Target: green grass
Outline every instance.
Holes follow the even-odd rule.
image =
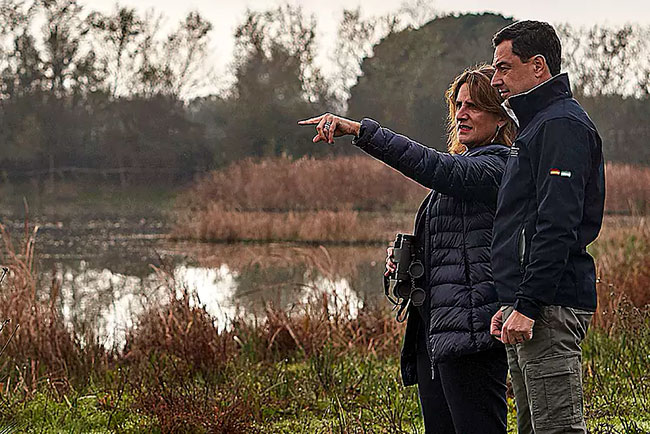
[[[90,386],[87,391],[59,394],[45,382],[39,391],[28,397],[5,400],[3,406],[5,424],[13,421],[27,432],[112,432],[119,427],[119,432],[155,432],[162,426],[160,416],[167,418],[165,426],[179,432],[226,432],[333,433],[337,432],[402,433],[424,432],[415,387],[402,388],[398,372],[399,360],[394,357],[378,357],[358,351],[339,356],[328,346],[308,358],[300,355],[273,362],[243,355],[206,375],[181,368],[182,360],[167,359],[150,363],[148,374],[140,376],[141,382],[130,380],[122,393],[118,390],[115,371],[108,385]],[[650,401],[648,375],[650,371],[648,327],[633,332],[624,329],[609,335],[602,330],[590,331],[584,343],[585,405],[589,429],[594,433],[641,433],[650,430],[650,415],[647,411]],[[169,405],[167,415],[147,409],[153,395]],[[514,404],[509,398],[509,432],[516,432]]]
[[[99,392],[90,390],[86,393],[70,392],[59,396],[53,389],[49,390],[45,387],[27,398],[19,399],[15,396],[13,401],[4,401],[3,406],[3,417],[0,423],[0,432],[8,432],[45,433],[87,433],[94,432],[98,433],[119,431],[125,433],[156,432],[155,419],[133,410],[133,397],[114,391],[103,391]]]
[[[594,432],[650,433],[650,414],[647,410],[650,406],[650,316],[647,310],[628,308],[619,312],[619,326],[615,325],[608,334],[603,331],[591,331],[583,343],[583,366],[585,374],[584,388],[587,414],[589,419],[589,425]]]
[[[402,388],[399,376],[399,345],[403,332],[386,309],[367,304],[353,320],[343,310],[330,311],[326,298],[287,313],[268,306],[264,315],[251,322],[234,318],[232,331],[218,331],[214,325],[215,319],[202,307],[192,302],[189,292],[163,306],[154,306],[136,319],[138,326],[131,331],[123,354],[106,353],[102,350],[79,344],[80,333],[70,336],[48,299],[34,300],[35,281],[27,265],[31,258],[13,254],[12,272],[3,288],[1,308],[5,309],[4,317],[21,324],[20,332],[33,338],[14,339],[0,358],[0,429],[15,427],[17,432],[105,432],[256,433],[402,433],[423,432],[416,387]],[[594,323],[583,345],[583,359],[585,410],[589,431],[595,434],[650,433],[650,307],[638,308],[623,299],[603,306],[601,293],[599,313],[608,320]],[[642,277],[632,281],[615,274],[615,282],[621,282],[621,295],[637,292],[647,298],[644,262],[647,255],[636,256],[627,268],[619,266],[636,245],[627,232],[617,232],[609,237],[613,246],[599,260],[611,259],[610,270]],[[509,431],[515,433],[514,404],[509,400]],[[167,288],[177,294],[173,280]],[[637,230],[647,240],[647,230]],[[9,339],[8,328],[1,337]]]

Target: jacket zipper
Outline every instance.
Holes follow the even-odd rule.
[[[426,312],[425,331],[425,342],[428,356],[429,356],[431,368],[431,379],[435,380],[435,361],[432,356],[432,351],[430,345],[429,334],[431,317],[430,296],[428,289],[430,268],[428,251],[430,242],[429,223],[430,208],[432,203],[434,193],[432,193],[426,206],[424,225],[424,233],[425,237],[424,246],[424,258],[425,272],[424,276],[425,280],[424,284],[427,289],[427,295],[425,299],[426,302],[424,312]]]
[[[525,223],[519,234],[518,243],[518,253],[519,257],[520,273],[523,274],[525,273],[525,258],[526,248],[525,227]]]

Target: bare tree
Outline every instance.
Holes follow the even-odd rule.
[[[314,102],[323,98],[326,91],[326,86],[320,70],[314,63],[315,49],[315,33],[316,21],[313,15],[308,18],[304,16],[300,7],[295,7],[287,4],[272,10],[261,12],[248,10],[244,21],[235,31],[236,44],[234,65],[235,69],[239,68],[253,55],[259,54],[271,59],[275,53],[282,52],[299,62],[301,80],[305,99]]]
[[[93,88],[104,80],[103,69],[97,68],[96,55],[86,42],[86,37],[90,28],[85,21],[81,19],[82,7],[74,0],[38,0],[39,7],[44,13],[45,21],[43,28],[43,70],[47,81],[46,85],[51,94],[57,97],[61,97],[72,91],[86,90]]]
[[[335,51],[331,56],[334,63],[337,67],[337,73],[333,76],[332,83],[335,98],[339,105],[338,110],[345,111],[350,89],[356,82],[361,72],[361,64],[363,59],[371,55],[375,41],[376,20],[365,20],[361,18],[361,12],[358,7],[356,10],[344,10],[342,19],[338,27],[337,41]]]
[[[334,51],[330,56],[336,67],[336,72],[330,80],[330,86],[338,111],[346,112],[351,87],[355,85],[361,72],[361,65],[364,59],[372,55],[375,45],[382,39],[391,34],[404,29],[398,16],[388,14],[380,17],[368,17],[364,19],[361,13],[361,8],[351,10],[344,9],[342,18],[338,27],[337,40]]]
[[[143,22],[137,15],[134,9],[125,7],[117,8],[112,15],[105,15],[99,12],[93,12],[87,17],[87,21],[99,35],[102,43],[96,43],[97,49],[107,66],[108,79],[111,81],[110,88],[111,97],[128,93],[129,85],[132,86],[135,79],[136,62],[139,39],[143,32]]]
[[[197,11],[189,13],[178,29],[168,37],[164,47],[167,58],[171,60],[170,67],[175,78],[173,85],[173,92],[177,95],[183,95],[204,84],[211,79],[211,71],[205,65],[205,61],[209,58],[208,47],[208,34],[212,29],[212,24],[201,17]]]
[[[558,30],[563,46],[563,58],[564,68],[571,73],[574,87],[577,93],[590,96],[605,95],[641,96],[648,93],[648,76],[650,72],[650,46],[648,29],[635,25],[627,25],[615,28],[596,25],[590,28],[578,28],[568,25],[560,25]]]
[[[398,12],[401,21],[411,28],[419,28],[436,17],[437,13],[435,9],[433,0],[404,0]]]
[[[212,24],[204,19],[198,12],[190,12],[180,24],[177,29],[162,40],[159,36],[161,16],[156,16],[152,13],[143,20],[142,36],[138,48],[139,55],[135,93],[146,95],[164,94],[179,97],[186,97],[199,87],[210,84],[214,79],[212,68],[208,66],[210,56],[208,51],[209,33],[212,29]]]

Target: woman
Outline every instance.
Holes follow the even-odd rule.
[[[354,145],[432,190],[418,210],[415,229],[418,251],[424,253],[425,275],[418,285],[426,290],[427,298],[421,308],[410,308],[401,361],[402,378],[405,385],[417,384],[427,433],[506,433],[506,354],[502,344],[490,336],[490,319],[499,307],[490,266],[490,247],[497,192],[515,132],[514,124],[501,107],[502,99],[490,83],[495,70],[487,65],[465,71],[453,81],[446,95],[449,108],[448,127],[448,153],[440,153],[382,127],[370,118],[358,122],[329,114],[298,122],[302,125],[316,124],[317,135],[312,140],[333,143],[336,136],[354,135]],[[395,269],[390,248],[386,262],[386,275]]]

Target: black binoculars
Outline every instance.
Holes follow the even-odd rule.
[[[399,306],[399,310],[397,314],[397,320],[401,322],[405,319],[407,309],[409,304],[416,306],[420,306],[425,302],[426,294],[424,290],[416,286],[415,280],[423,276],[425,271],[423,263],[416,255],[415,236],[406,234],[397,234],[393,247],[392,262],[396,265],[396,269],[384,278],[385,295],[396,308]],[[390,280],[395,282],[391,292],[390,287]]]

